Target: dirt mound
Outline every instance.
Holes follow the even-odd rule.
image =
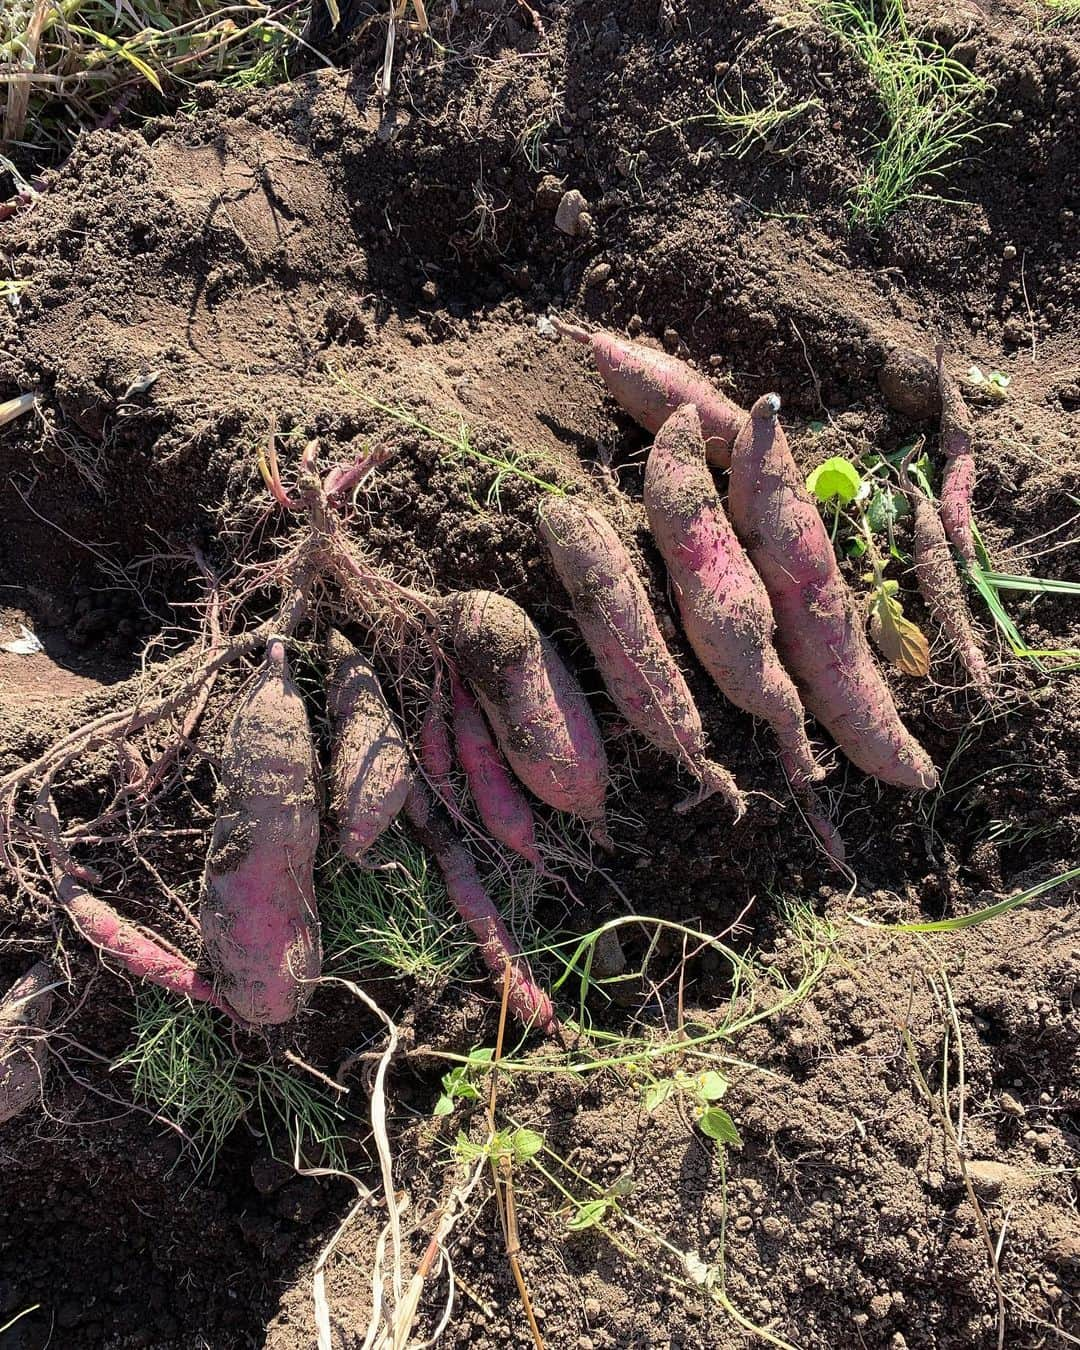
[[[466,5],[440,48],[410,44],[385,112],[371,93],[386,29],[357,29],[342,58],[355,64],[252,94],[201,87],[183,115],[85,137],[34,207],[3,224],[5,273],[21,283],[0,318],[0,399],[33,388],[41,413],[0,430],[4,639],[27,622],[46,649],[30,658],[0,652],[0,770],[32,757],[68,726],[131,695],[144,643],[174,622],[192,596],[192,550],[223,564],[241,547],[266,557],[280,529],[256,470],[273,419],[286,460],[310,436],[334,459],[375,443],[389,450],[365,515],[364,541],[378,561],[437,590],[487,586],[514,596],[557,639],[591,690],[626,794],[613,878],[634,910],[725,929],[753,899],[745,940],[784,970],[793,940],[769,896],[798,897],[846,914],[810,836],[795,820],[769,738],[723,701],[676,643],[719,756],[756,795],[737,826],[711,807],[676,817],[672,766],[619,733],[534,529],[535,490],[504,467],[525,450],[530,473],[582,488],[630,533],[662,622],[674,633],[662,572],[640,512],[643,435],[603,395],[581,352],[537,323],[551,308],[651,339],[694,360],[742,404],[777,388],[800,461],[898,446],[926,428],[887,407],[875,377],[888,346],[947,346],[958,374],[972,361],[1013,377],[1006,401],[978,409],[977,519],[1001,571],[1080,575],[1080,536],[1069,526],[1080,490],[1080,277],[1080,43],[1067,27],[1040,28],[1025,14],[947,5],[916,16],[996,88],[983,148],[946,180],[957,202],[919,202],[876,235],[849,227],[845,202],[865,167],[877,103],[866,75],[836,37],[802,16],[759,3],[722,15],[699,3],[550,6],[541,37],[518,5]],[[505,1103],[605,1187],[629,1168],[647,1227],[709,1263],[725,1243],[730,1297],[746,1315],[805,1346],[992,1346],[997,1300],[960,1168],[896,1029],[906,1016],[932,1092],[949,1013],[938,962],[947,966],[966,1055],[969,1171],[998,1230],[1008,1214],[1001,1275],[1010,1329],[1037,1344],[1045,1323],[1078,1331],[1068,1168],[1075,1168],[1076,931],[1068,911],[1051,910],[990,926],[947,950],[874,948],[872,965],[845,936],[841,961],[806,1006],[739,1038],[731,1053],[778,1076],[733,1072],[732,1107],[745,1147],[730,1153],[726,1212],[715,1159],[673,1104],[654,1118],[635,1111],[640,1084],[624,1071],[579,1084],[542,1079]],[[57,1122],[22,1122],[3,1136],[0,1317],[41,1301],[3,1340],[31,1350],[50,1328],[67,1346],[311,1345],[308,1265],[351,1196],[272,1168],[267,1139],[236,1137],[197,1189],[160,1124],[117,1112],[58,1072]],[[1002,661],[1010,695],[997,718],[978,719],[942,653],[942,685],[891,681],[905,719],[944,772],[944,791],[925,804],[838,770],[830,781],[860,888],[853,905],[887,919],[968,911],[1054,872],[1075,855],[1080,829],[1077,679]],[[537,1183],[521,1197],[530,1281],[553,1346],[721,1345],[738,1334],[713,1304],[651,1282],[594,1232],[567,1239],[557,1201]],[[468,1289],[447,1344],[528,1344],[488,1210],[454,1252]],[[716,80],[759,107],[775,88],[804,115],[742,157],[701,115]],[[430,1171],[431,1107],[443,1067],[422,1062],[400,1093],[426,1121],[405,1134],[415,1210],[425,1220],[440,1199]],[[343,1345],[367,1324],[362,1284],[376,1222],[365,1215],[330,1283]],[[129,1037],[126,986],[102,975],[70,1031],[110,1057]],[[46,907],[9,895],[0,975],[13,976],[52,940]],[[1079,644],[1074,601],[1018,596],[1012,610],[1033,648]],[[477,1006],[419,1012],[417,1043],[467,1050],[491,1032]],[[329,1067],[365,1032],[355,1012],[312,1032],[312,1059]],[[729,990],[721,969],[702,962],[687,995],[704,1020],[721,1016]],[[595,877],[581,887],[581,930],[622,909]],[[554,226],[567,190],[585,198],[574,236]],[[181,880],[198,876],[199,843],[169,861]],[[395,985],[385,996],[402,1015],[415,991]]]

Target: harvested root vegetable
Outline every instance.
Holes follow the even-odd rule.
[[[549,497],[541,509],[539,528],[558,574],[571,599],[575,621],[593,655],[612,700],[631,726],[657,747],[683,762],[702,785],[702,792],[683,805],[689,805],[719,791],[739,818],[746,806],[731,773],[707,757],[701,718],[691,693],[662,636],[641,581],[620,538],[603,516],[568,497]],[[702,460],[702,475],[708,477]]]
[[[668,420],[656,438],[647,463],[643,495],[649,525],[670,576],[684,630],[697,657],[726,697],[740,708],[771,723],[779,743],[781,759],[794,787],[800,789],[823,776],[805,732],[803,705],[773,646],[774,622],[769,597],[726,516],[704,458],[700,420],[694,405],[685,405]]]
[[[453,727],[459,762],[465,773],[471,795],[481,820],[491,836],[540,869],[544,866],[536,842],[535,820],[529,802],[513,777],[492,736],[479,705],[462,683],[455,678],[452,683]]]
[[[613,397],[646,430],[655,434],[676,410],[689,402],[697,408],[705,441],[705,454],[710,464],[725,468],[730,464],[731,448],[745,414],[701,375],[679,358],[601,330],[590,333],[576,325],[555,321],[557,332],[589,347],[599,372]]]
[[[370,662],[341,634],[333,630],[325,647],[328,665],[327,704],[334,735],[330,774],[333,812],[339,828],[339,844],[342,854],[358,863],[404,806],[411,778],[408,750]]]
[[[204,876],[201,916],[202,933],[216,986],[227,1003],[246,1021],[259,1025],[283,1023],[296,1016],[311,982],[318,978],[321,961],[320,932],[314,897],[314,863],[320,827],[312,737],[303,701],[288,672],[283,641],[274,637],[268,642],[263,670],[233,717],[223,751],[217,814]]]
[[[429,784],[443,803],[455,814],[460,814],[461,805],[458,799],[454,781],[454,756],[451,738],[443,671],[439,669],[436,673],[429,702],[419,734],[419,755],[420,763]]]
[[[552,646],[517,603],[488,591],[467,591],[451,597],[444,605],[446,625],[460,671],[477,695],[501,749],[519,780],[545,804],[578,815],[591,826],[592,837],[603,847],[612,847],[605,824],[605,798],[608,779],[607,761],[600,734],[584,694]]]
[[[61,904],[80,936],[122,967],[127,973],[181,996],[222,1007],[222,1003],[207,980],[197,972],[193,962],[170,948],[157,936],[146,932],[121,916],[106,902],[91,895],[67,877],[60,885]]]
[[[972,516],[972,501],[976,478],[971,417],[957,382],[945,369],[943,348],[939,346],[936,353],[938,386],[941,408],[941,438],[945,462],[940,497],[940,517],[946,535],[966,563],[973,565],[976,561]]]
[[[779,654],[794,677],[805,705],[857,767],[885,782],[904,788],[927,790],[937,785],[937,772],[926,753],[901,723],[890,693],[872,657],[861,617],[857,616],[819,512],[807,493],[777,417],[780,399],[774,393],[757,399],[733,449],[729,501],[732,522],[767,590],[777,625],[776,641]]]
[[[920,488],[905,475],[905,486],[913,508],[914,568],[919,589],[931,613],[945,631],[980,695],[988,702],[993,702],[994,694],[986,659],[973,630],[963,586],[950,551],[943,525],[931,502]]]
[[[443,876],[450,900],[477,939],[484,964],[500,985],[508,962],[511,970],[509,1008],[524,1025],[537,1027],[548,1035],[556,1032],[558,1024],[550,999],[534,980],[527,960],[523,956],[486,891],[471,855],[457,835],[447,814],[419,783],[413,782],[404,809],[422,845],[432,853]]]
[[[15,1117],[32,1104],[41,1100],[48,1064],[45,1030],[52,1008],[52,971],[42,962],[36,964],[10,988],[0,1001],[0,1123]]]

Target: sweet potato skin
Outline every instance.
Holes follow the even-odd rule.
[[[703,456],[699,417],[693,405],[685,405],[668,420],[656,438],[647,463],[643,496],[649,526],[669,572],[685,633],[696,655],[720,689],[737,706],[768,721],[777,735],[782,761],[794,787],[800,788],[822,777],[806,734],[803,710],[796,690],[772,645],[775,627],[769,597],[726,516]]]
[[[653,744],[686,765],[708,793],[721,792],[738,818],[745,809],[744,799],[729,771],[707,757],[703,724],[687,683],[664,641],[640,579],[619,536],[601,514],[568,497],[550,497],[541,508],[539,527],[556,571],[571,600],[575,621],[592,653],[613,702],[632,727]]]
[[[460,592],[443,605],[447,631],[460,671],[477,696],[502,751],[520,781],[541,800],[556,809],[577,814],[593,827],[593,837],[603,844],[608,842],[605,823],[605,799],[608,777],[606,756],[597,726],[583,692],[552,646],[521,608],[508,598],[484,591]]]
[[[730,464],[731,448],[745,414],[708,380],[679,358],[602,330],[590,333],[573,325],[561,323],[556,326],[563,334],[589,346],[600,375],[616,401],[648,431],[655,434],[678,408],[688,403],[694,404],[699,413],[708,463],[725,468]]]
[[[350,861],[359,862],[404,806],[411,778],[408,750],[370,662],[342,634],[332,631],[326,644],[327,672],[327,708],[334,732],[330,769],[331,807],[338,825],[340,850]]]
[[[428,785],[447,808],[456,816],[461,815],[461,804],[454,778],[455,762],[451,736],[445,675],[441,668],[436,671],[428,704],[419,734],[419,761]]]
[[[244,1020],[259,1025],[284,1023],[296,1015],[321,967],[321,940],[314,895],[314,862],[320,827],[313,742],[304,703],[289,675],[282,640],[270,640],[263,669],[234,715],[224,746],[216,820],[204,877],[200,927],[219,994]]]
[[[550,999],[534,981],[528,964],[488,896],[471,856],[456,834],[445,811],[420,783],[413,781],[405,807],[407,817],[422,845],[432,853],[444,878],[450,900],[476,938],[483,961],[497,984],[502,985],[507,960],[511,967],[509,1009],[525,1026],[535,1026],[547,1034],[554,1034],[558,1024]]]
[[[69,880],[62,890],[61,903],[73,925],[84,939],[132,976],[154,984],[180,996],[221,1006],[210,983],[198,973],[193,962],[162,944],[160,940],[119,915],[108,903],[90,894]]]
[[[938,390],[941,408],[942,449],[945,459],[939,506],[940,518],[947,537],[967,564],[974,564],[976,560],[972,511],[972,501],[976,478],[972,420],[958,383],[945,367],[943,348],[939,346],[936,353]]]
[[[465,773],[471,795],[481,820],[491,836],[540,869],[544,866],[536,842],[535,820],[528,801],[512,776],[491,734],[479,705],[459,679],[453,678],[452,685],[453,727],[459,762]]]
[[[993,688],[985,656],[975,636],[962,583],[949,548],[944,527],[932,504],[921,490],[908,480],[908,493],[913,509],[913,563],[919,589],[931,613],[947,634],[979,694],[988,702],[994,701]]]
[[[53,982],[51,969],[40,961],[15,982],[0,1001],[0,1124],[16,1116],[41,1099],[48,1066],[48,1055],[45,1031],[52,1009],[53,997],[50,986]]]
[[[937,785],[937,772],[924,750],[901,723],[888,688],[871,655],[866,634],[838,568],[832,545],[818,511],[807,493],[777,417],[779,398],[768,394],[756,402],[734,445],[728,501],[732,522],[768,592],[777,624],[776,644],[782,660],[795,679],[805,706],[830,733],[847,757],[864,772],[901,788],[927,790]]]

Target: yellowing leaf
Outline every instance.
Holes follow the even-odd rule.
[[[862,484],[862,477],[857,467],[846,458],[835,456],[826,460],[809,474],[806,480],[807,490],[821,502],[827,502],[836,497],[843,506],[855,500]]]
[[[929,646],[926,638],[918,626],[904,616],[898,601],[884,591],[879,591],[871,599],[869,628],[871,636],[884,657],[901,672],[914,677],[927,677],[930,668]]]

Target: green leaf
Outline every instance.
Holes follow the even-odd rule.
[[[154,70],[127,45],[119,42],[110,36],[79,25],[71,24],[71,30],[96,42],[103,48],[131,64],[155,89],[159,94],[163,92],[158,76]]]
[[[605,1198],[600,1198],[582,1203],[567,1221],[567,1227],[569,1231],[576,1232],[584,1231],[595,1226],[603,1221],[607,1214],[611,1202]]]
[[[824,429],[825,425],[824,421],[816,420],[808,423],[808,429],[814,434],[820,434]]]
[[[857,467],[850,461],[838,455],[826,460],[809,474],[806,480],[807,490],[824,504],[836,498],[842,505],[850,504],[857,495],[862,483],[862,477]]]
[[[711,1103],[721,1100],[725,1095],[728,1089],[728,1082],[720,1073],[713,1071],[706,1071],[699,1076],[697,1084],[697,1093],[703,1101]]]
[[[524,1161],[538,1154],[544,1146],[543,1136],[534,1131],[522,1128],[513,1132],[508,1139],[510,1150],[515,1160]]]
[[[438,1098],[433,1111],[433,1116],[438,1117],[445,1116],[453,1113],[455,1108],[453,1098],[447,1094],[443,1094]]]
[[[911,509],[906,496],[885,486],[879,486],[872,494],[866,508],[867,520],[872,532],[876,534],[883,534],[898,520],[909,514]]]
[[[720,1107],[712,1106],[700,1116],[697,1123],[703,1134],[719,1143],[741,1147],[742,1140],[730,1115]]]
[[[643,1096],[643,1102],[645,1110],[650,1113],[659,1108],[674,1092],[676,1084],[673,1079],[664,1079],[650,1084],[645,1090]]]

